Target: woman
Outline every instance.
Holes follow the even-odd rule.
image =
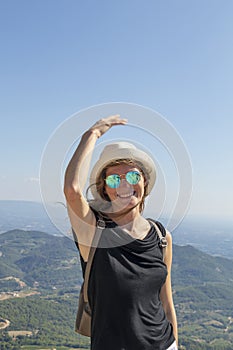
[[[114,126],[126,124],[126,120],[114,115],[99,121],[85,132],[66,170],[64,188],[71,224],[75,233],[82,264],[84,270],[94,235],[99,213],[104,216],[107,228],[103,230],[94,258],[89,283],[88,295],[92,313],[91,350],[177,350],[178,339],[176,315],[173,302],[171,285],[172,243],[171,235],[158,223],[160,229],[164,230],[168,244],[164,260],[162,250],[158,244],[159,240],[154,225],[142,216],[145,198],[150,192],[154,184],[156,175],[154,163],[148,155],[131,144],[119,142],[106,146],[92,170],[90,178],[90,187],[94,200],[88,202],[83,193],[92,155],[97,139]]]

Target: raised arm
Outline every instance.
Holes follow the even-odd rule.
[[[89,248],[91,244],[95,230],[95,217],[83,193],[83,189],[87,178],[91,159],[97,139],[110,129],[113,126],[118,125],[122,125],[126,123],[126,119],[121,119],[119,115],[114,115],[98,121],[89,129],[84,133],[79,144],[70,161],[65,172],[64,191],[67,203],[69,217],[73,228],[77,236],[77,240],[81,243],[79,246],[84,259],[86,261],[89,252]]]

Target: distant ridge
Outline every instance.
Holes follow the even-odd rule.
[[[233,223],[224,220],[220,221],[216,219],[215,221],[206,218],[206,221],[202,218],[195,218],[190,219],[185,219],[172,233],[174,243],[178,245],[191,245],[202,251],[212,255],[226,257],[233,259]],[[63,235],[59,229],[55,226],[48,216],[46,211],[42,202],[11,200],[0,200],[0,233],[2,233],[14,229],[31,230],[35,230],[57,235]],[[70,227],[67,213],[65,208],[59,204],[58,204],[57,208],[62,209],[61,222],[67,224],[67,232]],[[166,221],[161,219],[164,225]],[[153,217],[152,213],[149,217]]]
[[[13,229],[32,230],[36,230],[46,232],[53,234],[60,234],[59,230],[55,227],[49,218],[45,209],[41,202],[26,201],[14,200],[0,200],[0,233],[2,233]]]

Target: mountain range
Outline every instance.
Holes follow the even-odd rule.
[[[81,272],[80,268],[78,252],[73,241],[72,237],[68,238],[63,236],[59,237],[42,232],[34,231],[12,230],[0,235],[0,279],[12,275],[21,278],[31,287],[35,281],[39,282],[41,287],[46,289],[49,285],[60,286],[62,280],[65,285],[75,286],[80,278],[77,271]],[[185,246],[173,245],[173,281],[174,285],[200,285],[206,282],[225,283],[233,283],[232,268],[232,260],[220,257],[214,257],[197,249],[190,245]]]

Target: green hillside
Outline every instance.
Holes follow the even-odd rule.
[[[68,349],[75,348],[89,348],[89,339],[75,334],[74,329],[75,314],[77,306],[78,293],[82,280],[79,258],[77,250],[72,240],[65,237],[59,237],[39,232],[14,230],[0,235],[0,288],[1,292],[0,305],[0,339],[1,343],[0,350],[9,349],[21,349],[27,345],[27,349],[44,348]],[[174,246],[172,279],[175,303],[178,317],[181,349],[193,350],[206,349],[225,350],[232,349],[233,339],[233,314],[232,310],[233,300],[232,260],[214,257],[199,251],[191,246]],[[11,323],[3,329],[6,324],[7,320]]]
[[[26,282],[28,286],[32,287],[35,282],[40,286],[40,289],[62,288],[66,286],[74,287],[81,283],[80,268],[78,253],[72,240],[65,237],[59,237],[40,232],[14,230],[0,235],[0,242],[2,254],[0,268],[0,278],[6,277],[10,275],[22,278]]]

